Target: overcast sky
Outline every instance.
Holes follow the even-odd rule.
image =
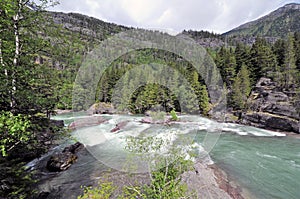
[[[60,0],[60,4],[51,9],[52,10],[66,12],[75,12],[98,18],[105,21],[128,26],[152,29],[165,30],[172,32],[180,32],[185,29],[202,30],[207,30],[219,33],[222,33],[230,30],[244,23],[258,18],[285,4],[293,2],[300,3],[300,0]]]

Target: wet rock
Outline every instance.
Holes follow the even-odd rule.
[[[150,118],[152,117],[146,117],[141,120],[142,123],[146,123],[150,124],[154,123],[152,119]]]
[[[64,152],[66,153],[61,153],[53,155],[47,163],[47,169],[52,172],[55,172],[67,170],[76,160],[77,158],[77,156],[70,152]]]
[[[123,121],[121,122],[115,125],[117,126],[110,131],[111,132],[115,132],[120,130],[124,128],[129,122],[130,121]]]
[[[93,126],[98,125],[107,121],[106,119],[100,116],[93,116],[93,117],[77,119],[77,120],[69,124],[68,128],[72,130],[77,129],[75,128],[80,128],[89,126]]]
[[[291,132],[300,133],[299,131],[300,125],[299,126],[299,121],[286,117],[276,115],[272,115],[267,113],[247,113],[242,116],[242,123],[248,125],[255,126],[260,128],[264,128],[274,130],[278,130],[286,132]]]
[[[165,120],[155,120],[150,117],[146,117],[142,119],[141,122],[141,123],[152,124],[168,124],[166,125],[170,124],[171,120],[171,118],[168,118],[170,117],[163,119]]]
[[[80,150],[84,148],[84,145],[81,143],[80,142],[76,142],[76,143],[66,147],[64,149],[62,152],[64,153],[66,152],[70,152],[74,154],[75,154]]]
[[[64,150],[60,153],[55,154],[51,156],[47,163],[47,169],[51,172],[58,172],[67,170],[72,164],[76,162],[77,158],[77,156],[75,155],[78,151],[84,147],[81,143],[78,142],[74,144],[64,148]]]
[[[39,193],[39,194],[37,198],[38,199],[43,199],[47,198],[50,194],[50,192],[43,192]]]
[[[62,120],[50,120],[50,126],[54,126],[62,128],[64,127],[64,121]]]

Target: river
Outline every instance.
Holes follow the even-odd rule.
[[[72,137],[77,140],[85,144],[88,149],[83,156],[79,158],[77,163],[72,166],[69,170],[56,175],[50,179],[45,178],[39,189],[48,192],[56,190],[56,197],[67,197],[63,193],[67,193],[68,198],[76,198],[76,194],[81,184],[89,185],[91,180],[97,180],[100,175],[111,168],[115,170],[123,171],[125,162],[128,155],[124,149],[126,142],[126,137],[131,136],[139,136],[145,133],[170,141],[169,143],[180,143],[177,141],[183,137],[191,138],[195,141],[188,143],[196,151],[198,156],[203,156],[204,152],[203,147],[205,140],[210,136],[215,143],[210,143],[213,147],[209,154],[210,158],[216,165],[222,169],[235,181],[250,192],[251,196],[260,199],[278,198],[283,199],[300,199],[300,139],[289,137],[279,133],[235,124],[222,124],[197,116],[180,116],[182,123],[172,124],[168,126],[164,125],[160,125],[144,124],[140,123],[142,116],[112,115],[100,115],[108,120],[106,122],[96,126],[78,129],[72,132]],[[55,115],[52,119],[64,120],[66,125],[77,119],[84,118],[92,118],[84,113]],[[114,128],[116,124],[123,121],[128,121],[128,124],[122,129],[116,133],[111,133],[110,130]],[[220,134],[215,132],[208,134],[207,132],[217,131],[221,128]],[[143,172],[143,168],[136,168],[137,172]]]

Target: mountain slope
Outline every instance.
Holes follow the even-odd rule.
[[[222,35],[229,36],[252,36],[275,37],[279,37],[283,38],[290,32],[300,32],[300,4],[292,3],[293,4],[288,4],[259,19],[242,25]]]

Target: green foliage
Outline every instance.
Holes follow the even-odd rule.
[[[24,199],[31,198],[36,192],[37,191],[32,188],[37,181],[35,180],[34,179],[34,173],[26,171],[25,164],[26,163],[15,161],[8,163],[0,163],[0,170],[1,174],[0,175],[1,180],[0,185],[1,189],[0,190],[0,196],[5,198],[12,199],[16,198],[20,199]]]
[[[236,74],[236,70],[237,66],[236,59],[232,51],[232,49],[227,49],[224,47],[222,47],[218,53],[216,59],[216,64],[219,69],[224,82],[227,84],[225,85],[231,86],[234,78]]]
[[[299,10],[294,8],[293,9],[294,5],[285,5],[287,6],[277,9],[279,10],[274,11],[270,14],[265,16],[264,17],[252,22],[243,25],[226,33],[226,36],[243,36],[246,38],[250,38],[254,36],[282,38],[285,38],[288,32],[294,32],[299,31],[299,27],[300,15]]]
[[[300,76],[299,75],[299,71],[298,71],[296,66],[295,51],[295,39],[293,35],[291,34],[289,34],[287,40],[285,51],[285,53],[284,62],[282,70],[283,78],[283,86],[287,89],[288,89],[292,86],[293,86],[297,85]]]
[[[152,121],[164,121],[166,117],[166,112],[162,111],[151,111],[150,113],[150,117],[154,120]]]
[[[192,164],[192,160],[186,160],[185,156],[191,152],[189,151],[183,152],[179,146],[172,146],[171,140],[159,138],[154,136],[148,136],[144,137],[128,137],[127,140],[126,149],[131,152],[141,155],[142,160],[147,161],[151,170],[150,174],[151,183],[147,185],[144,185],[142,189],[143,193],[142,198],[165,198],[172,199],[185,197],[188,195],[187,190],[187,186],[181,180],[181,174],[187,170],[191,169]],[[166,154],[165,150],[165,146],[171,146]],[[189,143],[189,140],[183,140],[184,144],[185,142]]]
[[[113,100],[118,103],[118,108],[128,110],[134,113],[143,113],[156,105],[161,105],[167,112],[173,109],[177,111],[187,110],[191,113],[199,113],[199,109],[202,114],[206,114],[209,106],[209,100],[206,88],[204,85],[203,80],[194,67],[189,63],[173,53],[155,49],[143,49],[125,54],[113,62],[99,81],[96,100],[104,102],[110,102]],[[114,92],[116,84],[120,79],[122,77],[122,85],[117,85],[122,87],[116,95],[117,99],[111,99]],[[187,88],[183,84],[182,80],[183,78],[192,88]],[[157,83],[155,83],[160,81],[165,82],[167,86]],[[177,99],[180,95],[183,99]],[[147,83],[143,82],[148,79]]]
[[[107,199],[111,198],[111,197],[113,193],[116,188],[113,184],[114,183],[108,182],[102,182],[101,184],[100,182],[98,186],[94,188],[90,187],[84,187],[84,193],[83,195],[78,197],[78,199]]]
[[[41,11],[54,2],[45,0],[37,1],[17,0],[9,1],[5,1],[0,4],[0,11],[5,10],[0,16],[1,31],[0,38],[0,63],[1,67],[0,74],[0,84],[3,85],[1,92],[4,98],[0,105],[2,110],[11,111],[15,113],[20,113],[33,115],[39,112],[45,113],[49,116],[56,102],[52,96],[53,94],[53,85],[51,81],[54,75],[45,65],[37,62],[37,53],[41,52],[44,49],[51,49],[51,44],[40,34],[47,23]],[[34,11],[28,8],[28,5],[32,5],[36,9]]]
[[[169,164],[157,170],[153,171],[151,175],[152,175],[151,184],[143,187],[145,198],[158,198],[175,199],[185,197],[188,195],[187,192],[187,188],[186,184],[182,183],[181,180],[180,175],[185,171],[189,169],[189,162],[183,159],[184,158],[180,158],[176,160],[177,161]]]
[[[232,107],[235,109],[245,109],[246,107],[246,105],[247,99],[251,91],[251,85],[249,76],[249,72],[246,65],[244,64],[243,64],[240,71],[235,79],[232,87],[232,91],[230,94],[230,100],[229,102],[231,107]]]
[[[174,109],[170,112],[171,118],[172,121],[177,121],[179,119]]]
[[[150,184],[134,186],[130,185],[126,185],[122,187],[122,191],[117,198],[124,199],[145,198],[145,199],[149,198],[158,199],[162,198],[167,199],[176,199],[188,197],[188,193],[187,186],[181,180],[181,174],[187,170],[191,169],[192,163],[190,160],[185,160],[185,153],[180,150],[171,150],[169,155],[166,154],[162,155],[163,146],[170,144],[168,140],[163,140],[154,136],[147,137],[127,137],[125,150],[141,155],[142,159],[151,162],[155,161],[154,169],[153,167],[149,174],[151,180]],[[95,188],[86,187],[82,196],[78,197],[78,199],[93,198],[104,198],[102,199],[110,198],[114,193],[117,188],[113,183],[102,182]],[[155,153],[155,155],[150,155],[151,153]]]
[[[251,49],[251,64],[248,66],[251,73],[250,76],[253,85],[254,84],[255,84],[258,79],[263,76],[268,77],[272,77],[276,68],[277,63],[276,62],[276,58],[270,46],[265,39],[258,37],[253,45]]]
[[[2,156],[7,156],[7,153],[19,144],[25,143],[30,139],[31,135],[31,134],[28,130],[31,124],[27,116],[26,116],[19,114],[15,116],[10,112],[6,112],[2,111],[0,114],[0,144],[1,152]]]

